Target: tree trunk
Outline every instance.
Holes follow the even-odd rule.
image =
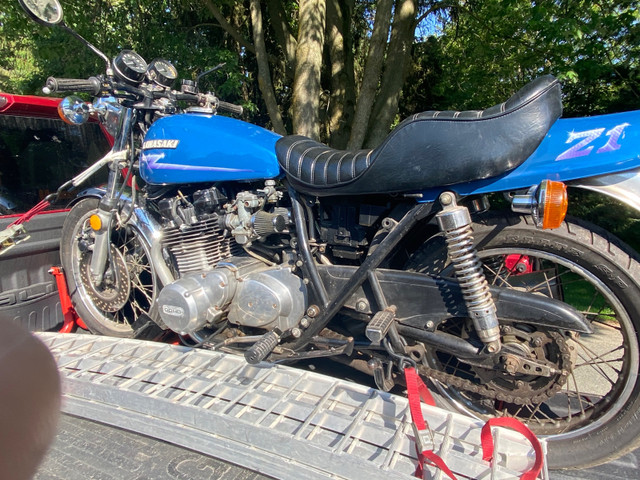
[[[267,5],[268,11],[275,37],[280,45],[285,55],[285,61],[288,69],[293,71],[296,61],[296,54],[297,42],[294,36],[291,34],[282,2],[279,0],[267,0]]]
[[[407,64],[411,54],[411,47],[413,42],[416,24],[415,24],[417,8],[416,0],[396,0],[395,13],[392,30],[381,88],[372,113],[369,124],[369,131],[364,144],[370,147],[374,147],[380,144],[387,135],[398,109],[398,105],[402,87],[406,76]]]
[[[228,33],[242,46],[248,51],[255,54],[255,47],[245,38],[229,23],[220,10],[211,0],[204,0],[204,2],[207,7],[216,20],[217,20],[222,28]]]
[[[275,131],[284,136],[286,133],[280,110],[277,102],[270,72],[267,53],[265,43],[261,9],[259,0],[250,0],[250,8],[253,36],[257,62],[258,66],[258,84],[264,98],[268,113]]]
[[[356,150],[362,147],[368,127],[371,112],[379,83],[385,56],[385,52],[391,20],[393,0],[380,0],[377,5],[375,20],[361,86],[357,103],[348,146],[352,150]]]
[[[321,74],[326,12],[326,5],[325,0],[299,0],[299,24],[298,43],[296,51],[296,64],[293,91],[293,126],[294,132],[318,140],[320,136],[320,122],[319,111],[321,88]]]
[[[353,51],[350,32],[351,18],[354,8],[355,0],[327,0],[327,44],[329,48],[331,92],[329,103],[328,135],[330,146],[341,149],[346,148],[349,138],[355,104],[355,87]]]

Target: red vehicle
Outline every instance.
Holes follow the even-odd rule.
[[[6,227],[66,181],[109,150],[111,139],[98,123],[91,122],[80,126],[66,124],[59,118],[57,109],[60,99],[0,93],[0,232]],[[0,322],[11,321],[19,323],[33,331],[53,330],[63,321],[54,277],[48,273],[49,267],[59,264],[59,237],[66,210],[79,192],[72,192],[61,198],[46,211],[32,219],[25,227],[31,238],[14,246],[0,255]],[[100,183],[101,179],[97,177],[94,184]]]

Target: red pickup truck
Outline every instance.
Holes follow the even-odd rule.
[[[97,122],[90,122],[80,126],[67,124],[59,118],[57,110],[60,99],[0,93],[0,231],[58,187],[106,153],[110,148],[110,139]],[[55,330],[63,321],[54,278],[48,272],[50,266],[59,265],[58,243],[62,225],[68,208],[77,192],[72,192],[41,214],[36,216],[25,225],[30,238],[0,254],[0,323],[10,321],[21,324],[32,331]],[[101,178],[97,177],[94,184],[101,184]]]

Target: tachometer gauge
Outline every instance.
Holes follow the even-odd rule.
[[[164,59],[156,59],[151,62],[147,71],[147,76],[150,81],[155,83],[164,87],[170,87],[177,78],[177,70],[170,62]]]
[[[145,76],[147,69],[147,62],[138,54],[131,50],[124,50],[114,59],[113,64],[114,70],[117,77],[127,83],[133,84],[137,84],[141,83]]]

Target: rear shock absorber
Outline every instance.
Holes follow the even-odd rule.
[[[495,305],[479,259],[473,244],[470,213],[466,207],[457,205],[455,195],[451,192],[443,192],[439,199],[444,209],[436,215],[440,230],[444,232],[449,257],[454,267],[462,292],[466,307],[479,337],[486,346],[488,352],[493,353],[500,351],[500,330]]]

